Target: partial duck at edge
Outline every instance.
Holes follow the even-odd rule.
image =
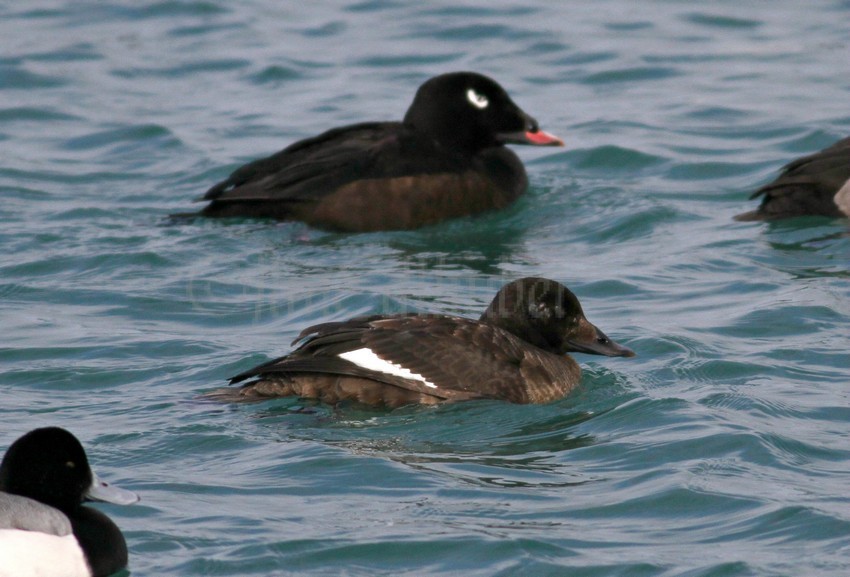
[[[126,567],[128,560],[127,546],[121,531],[103,512],[82,505],[84,500],[97,500],[126,505],[139,501],[134,493],[104,483],[91,471],[84,448],[72,433],[57,427],[34,429],[16,440],[7,450],[0,465],[0,575],[19,577],[35,575],[42,577],[106,577]]]
[[[799,216],[822,216],[840,218],[850,216],[850,136],[816,153],[796,159],[784,166],[780,175],[773,181],[761,187],[751,195],[751,199],[762,197],[761,205],[754,210],[735,216],[736,220],[747,221],[774,220]]]

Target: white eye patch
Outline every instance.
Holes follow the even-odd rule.
[[[338,356],[363,368],[408,379],[419,381],[431,388],[437,388],[437,386],[421,375],[413,372],[401,365],[384,360],[379,357],[368,347],[342,353]]]
[[[487,97],[478,93],[473,89],[469,88],[466,94],[468,101],[475,107],[479,109],[484,109],[488,106],[489,102]]]

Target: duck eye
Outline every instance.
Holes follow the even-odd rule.
[[[70,469],[74,469],[76,466],[74,462],[72,461],[67,461],[65,464],[66,467]]]
[[[488,106],[489,102],[486,96],[478,93],[473,89],[469,88],[466,94],[468,101],[474,106],[479,109],[484,109]]]
[[[529,313],[532,318],[539,319],[546,319],[550,318],[551,314],[551,310],[546,303],[533,303],[528,306]]]

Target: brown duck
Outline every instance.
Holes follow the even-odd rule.
[[[580,365],[566,353],[577,352],[610,356],[632,357],[633,351],[614,342],[585,318],[579,301],[573,293],[557,281],[529,276],[510,283],[500,290],[479,320],[445,315],[417,314],[375,315],[316,325],[305,329],[294,342],[305,341],[292,353],[257,366],[231,378],[231,385],[252,379],[238,389],[220,389],[207,395],[222,400],[260,400],[274,397],[297,396],[333,404],[348,400],[370,405],[395,407],[415,403],[429,404],[476,399],[500,399],[516,403],[543,403],[564,397],[580,382]]]

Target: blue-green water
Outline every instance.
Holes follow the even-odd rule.
[[[128,537],[131,575],[524,576],[845,576],[850,574],[850,287],[850,226],[846,220],[812,219],[766,225],[734,222],[730,217],[755,205],[745,197],[787,161],[850,134],[849,3],[838,0],[694,3],[689,1],[510,2],[277,2],[65,0],[0,6],[0,418],[0,449],[28,429],[52,423],[80,436],[101,476],[142,494],[135,507],[102,506]],[[529,169],[530,193],[510,210],[412,232],[344,236],[260,221],[170,223],[166,215],[194,208],[190,201],[236,166],[328,128],[357,121],[401,118],[418,84],[435,73],[468,68],[494,76],[543,127],[568,142],[565,149],[517,149]],[[194,400],[237,372],[286,351],[292,338],[308,324],[366,313],[414,310],[478,316],[502,283],[529,274],[562,280],[578,294],[591,321],[640,355],[632,360],[577,356],[586,370],[580,389],[561,401],[539,407],[486,402],[388,412],[307,405],[294,399],[231,407]]]

